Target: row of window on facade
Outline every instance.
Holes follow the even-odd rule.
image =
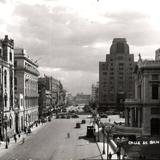
[[[13,56],[11,48],[10,49],[9,54],[9,59],[11,63],[13,59]],[[2,54],[3,52],[1,47],[0,50],[0,57],[4,56]]]
[[[108,69],[113,70],[115,69],[112,67],[116,65],[113,63],[109,63],[111,64],[102,64],[102,70],[110,70]],[[125,64],[123,63],[118,63],[118,67],[116,67],[120,70],[123,70],[125,66]],[[133,70],[133,63],[129,63],[129,70]],[[110,67],[109,68],[109,66],[110,66]]]
[[[25,104],[26,108],[34,107],[38,106],[38,99],[36,98],[30,98],[25,100],[26,106]]]

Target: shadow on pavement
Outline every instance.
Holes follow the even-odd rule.
[[[89,141],[91,143],[95,143],[95,138],[91,138],[86,136],[79,136],[78,140],[79,139],[83,139]]]
[[[89,157],[88,157],[80,159],[78,160],[95,160],[93,159],[97,160],[101,160],[100,156],[101,158],[101,154],[98,154],[100,155]]]

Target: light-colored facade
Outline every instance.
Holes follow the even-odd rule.
[[[98,105],[99,95],[99,82],[95,83],[97,84],[92,84],[91,93],[91,100],[92,102],[96,102]]]
[[[134,96],[134,84],[133,71],[135,63],[134,62],[134,55],[130,54],[129,47],[125,38],[114,38],[112,44],[110,48],[110,54],[106,54],[106,61],[104,62],[99,62],[99,100],[100,108],[104,110],[110,109],[110,108],[114,109],[118,109],[123,102],[125,98],[133,98]]]
[[[79,105],[84,104],[88,105],[90,101],[91,95],[83,94],[84,93],[79,93],[74,97],[74,101],[76,105]]]
[[[14,118],[15,120],[14,113],[14,42],[11,38],[10,40],[6,34],[5,38],[0,40],[0,138],[2,139],[7,136],[11,137],[12,136],[13,136],[15,129],[15,123]]]
[[[150,61],[152,60],[142,60],[139,56],[139,60],[135,69],[135,99],[126,99],[125,104],[125,116],[126,126],[142,128],[142,135],[160,135],[160,62],[158,57],[156,60]]]
[[[15,94],[19,97],[20,94],[22,94],[24,98],[22,99],[24,99],[23,104],[24,102],[24,110],[23,115],[21,114],[19,118],[20,119],[24,122],[23,126],[28,127],[35,123],[34,122],[38,120],[38,75],[39,77],[38,65],[32,60],[29,57],[26,53],[24,49],[19,48],[15,49]]]

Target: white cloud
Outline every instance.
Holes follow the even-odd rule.
[[[130,51],[135,54],[135,59],[137,59],[139,51],[143,57],[154,58],[154,53],[157,48],[159,48],[160,40],[159,36],[160,34],[160,20],[159,0],[150,1],[142,0],[120,0],[98,0],[32,0],[7,0],[5,1],[0,1],[0,34],[3,38],[5,34],[9,34],[9,36],[15,40],[15,45],[18,47],[22,47],[26,49],[30,55],[36,59],[39,59],[40,71],[43,73],[49,74],[61,79],[67,88],[74,93],[81,91],[90,92],[90,87],[92,82],[96,82],[98,79],[98,61],[105,61],[105,56],[109,51],[113,38],[118,37],[126,38],[130,47]]]

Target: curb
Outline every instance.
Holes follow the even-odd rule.
[[[101,159],[104,160],[99,146],[96,140],[96,144],[100,153]]]

